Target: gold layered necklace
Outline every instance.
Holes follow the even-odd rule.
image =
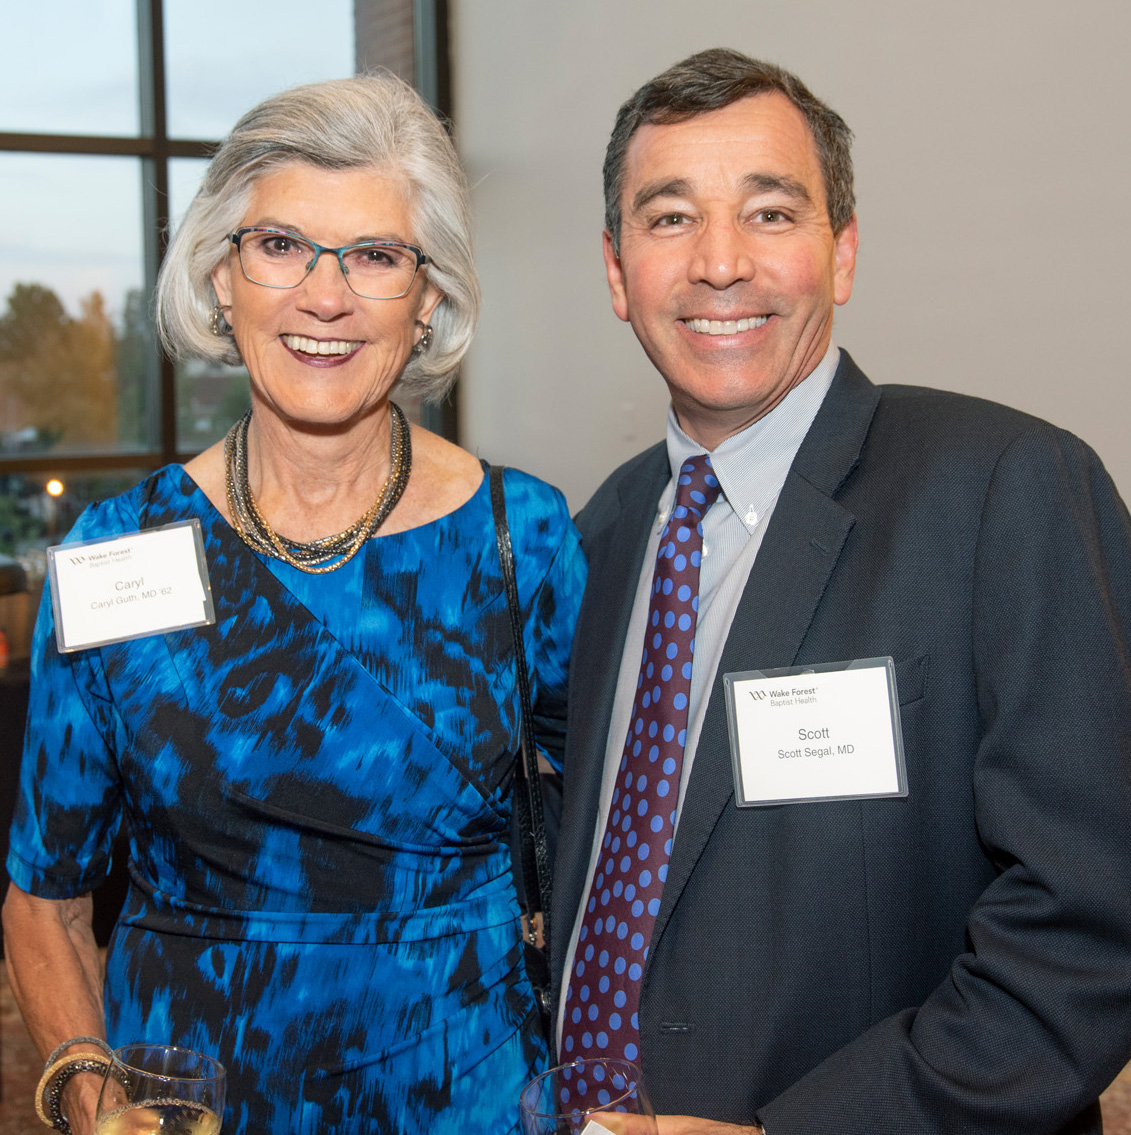
[[[390,403],[391,431],[390,472],[377,499],[367,512],[343,532],[308,542],[294,541],[278,535],[260,512],[250,488],[248,476],[248,429],[252,414],[251,409],[229,430],[225,440],[225,475],[227,502],[233,525],[241,539],[255,551],[275,557],[306,573],[323,574],[336,570],[351,560],[368,538],[374,534],[396,506],[408,482],[412,464],[410,426],[398,405]]]

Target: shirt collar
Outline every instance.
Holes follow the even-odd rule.
[[[796,454],[830,386],[839,362],[839,349],[831,341],[825,355],[810,374],[793,388],[780,403],[764,416],[725,440],[711,452],[711,464],[723,490],[717,502],[725,500],[750,533],[754,532],[761,518],[777,497]],[[675,479],[683,463],[690,457],[707,452],[702,445],[690,438],[679,425],[673,408],[669,407],[667,426],[667,446],[672,479],[660,501],[660,515],[665,521],[674,499]]]

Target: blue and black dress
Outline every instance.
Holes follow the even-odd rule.
[[[431,524],[370,540],[351,562],[326,575],[310,575],[250,551],[180,466],[168,466],[125,495],[86,510],[71,537],[103,538],[194,517],[200,519],[216,611],[216,624],[60,655],[48,601],[37,626],[28,737],[8,868],[14,883],[33,895],[62,900],[88,892],[106,877],[114,837],[124,818],[129,836],[131,889],[111,943],[105,987],[110,1042],[172,1042],[218,1056],[230,1072],[225,1134],[505,1132],[514,1128],[520,1086],[546,1062],[532,993],[524,970],[509,848],[510,789],[519,727],[512,644],[486,479],[467,504]],[[540,742],[556,762],[563,723],[568,657],[586,569],[561,494],[529,476],[507,470],[505,483]]]

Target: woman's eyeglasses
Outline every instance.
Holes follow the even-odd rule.
[[[297,287],[313,269],[319,257],[324,253],[336,256],[347,285],[359,297],[374,299],[395,299],[404,296],[411,288],[419,268],[429,262],[426,254],[418,247],[398,241],[365,241],[337,248],[327,248],[283,230],[263,227],[247,227],[230,234],[229,239],[237,248],[243,273],[249,281],[268,287],[286,289]]]

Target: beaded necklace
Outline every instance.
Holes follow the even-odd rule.
[[[343,532],[307,542],[294,541],[278,535],[260,512],[250,488],[248,477],[247,441],[251,410],[232,426],[225,438],[225,478],[228,507],[235,529],[243,541],[255,551],[275,557],[306,573],[323,574],[335,570],[351,560],[367,539],[375,533],[397,504],[408,482],[412,464],[410,427],[403,413],[396,404],[391,403],[391,470],[377,499],[367,512]]]

